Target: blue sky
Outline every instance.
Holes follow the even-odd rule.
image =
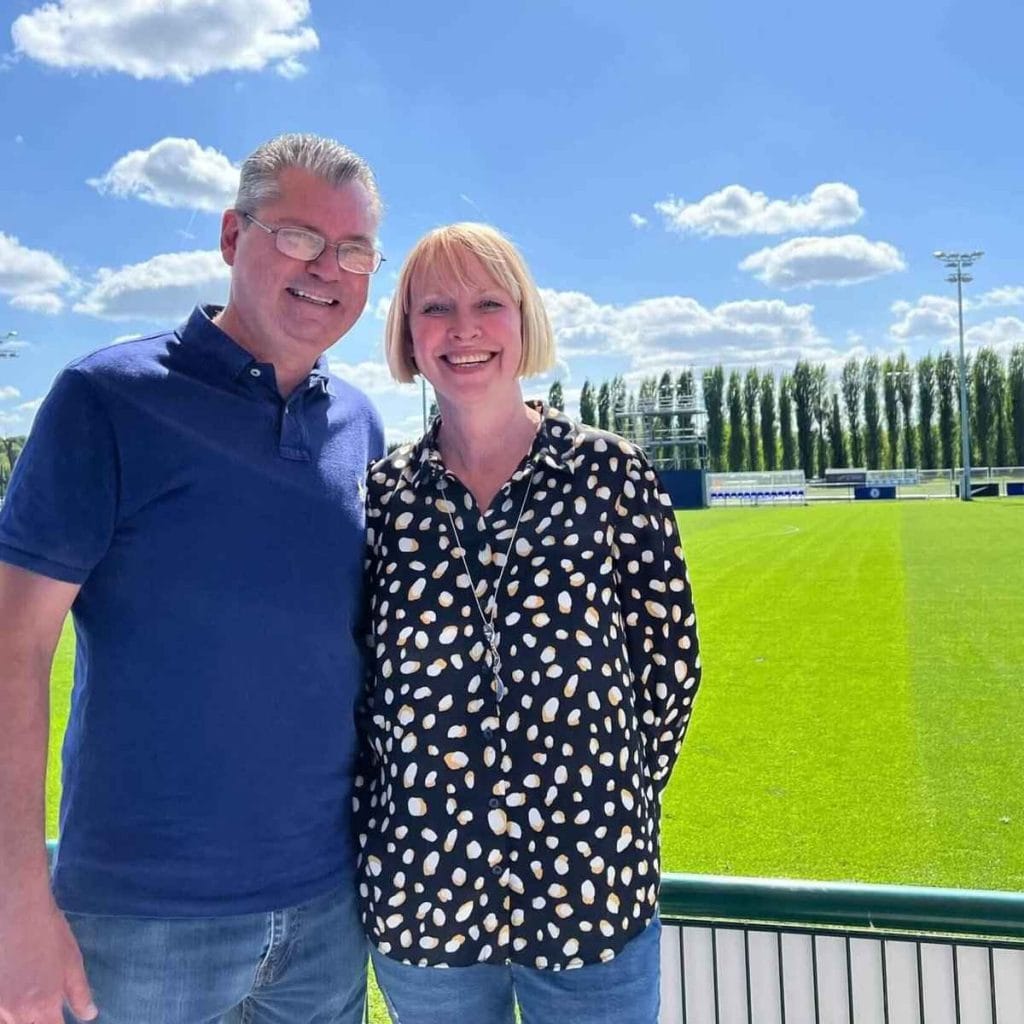
[[[380,355],[382,315],[403,255],[424,230],[454,220],[487,220],[513,236],[528,258],[556,327],[561,360],[555,374],[525,384],[528,393],[542,394],[557,374],[573,409],[583,380],[714,364],[786,369],[801,355],[837,367],[851,354],[940,351],[955,339],[955,301],[933,249],[983,249],[966,310],[969,347],[990,343],[1004,352],[1024,339],[1024,244],[1022,7],[1008,0],[966,6],[945,0],[844,4],[707,4],[578,0],[348,4],[315,0],[7,0],[2,9],[8,35],[0,69],[0,338],[13,330],[19,358],[0,360],[0,431],[22,433],[58,369],[72,358],[114,340],[174,324],[198,301],[222,301],[227,277],[216,250],[220,209],[230,201],[235,165],[263,139],[290,129],[332,134],[370,159],[388,206],[380,241],[388,257],[361,323],[328,353],[335,369],[373,395],[395,440],[419,427],[419,389],[390,383]]]

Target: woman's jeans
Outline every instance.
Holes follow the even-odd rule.
[[[515,965],[479,965],[446,969],[403,965],[371,949],[375,972],[394,1024],[515,1024],[514,1005],[518,1002],[523,1024],[656,1024],[659,1010],[660,960],[660,924],[657,918],[641,933],[632,939],[612,961],[569,970],[551,971]]]

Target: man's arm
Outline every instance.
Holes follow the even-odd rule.
[[[49,724],[49,682],[52,659],[64,621],[79,589],[77,585],[52,579],[0,562],[0,1024],[62,1024],[62,1007],[65,1001],[78,1018],[91,1021],[96,1015],[78,947],[51,894],[45,848],[45,782]]]

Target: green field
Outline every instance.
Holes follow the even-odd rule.
[[[869,503],[689,512],[680,517],[695,588],[704,649],[705,688],[665,804],[665,870],[1009,889],[1024,889],[1024,710],[1019,693],[1024,673],[1024,501]]]
[[[815,878],[1003,889],[1024,889],[1024,708],[1018,692],[1024,673],[1024,501],[827,504],[807,507],[707,510],[679,516],[698,604],[706,676],[689,737],[666,797],[663,867],[670,871]],[[67,710],[72,640],[66,632],[54,669],[49,832],[55,834],[59,735]]]

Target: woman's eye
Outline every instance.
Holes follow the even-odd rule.
[[[502,303],[495,299],[484,299],[480,304],[482,308],[488,308],[490,309],[502,307]]]
[[[425,314],[434,314],[444,312],[446,308],[442,303],[427,303],[421,308],[421,312]]]

